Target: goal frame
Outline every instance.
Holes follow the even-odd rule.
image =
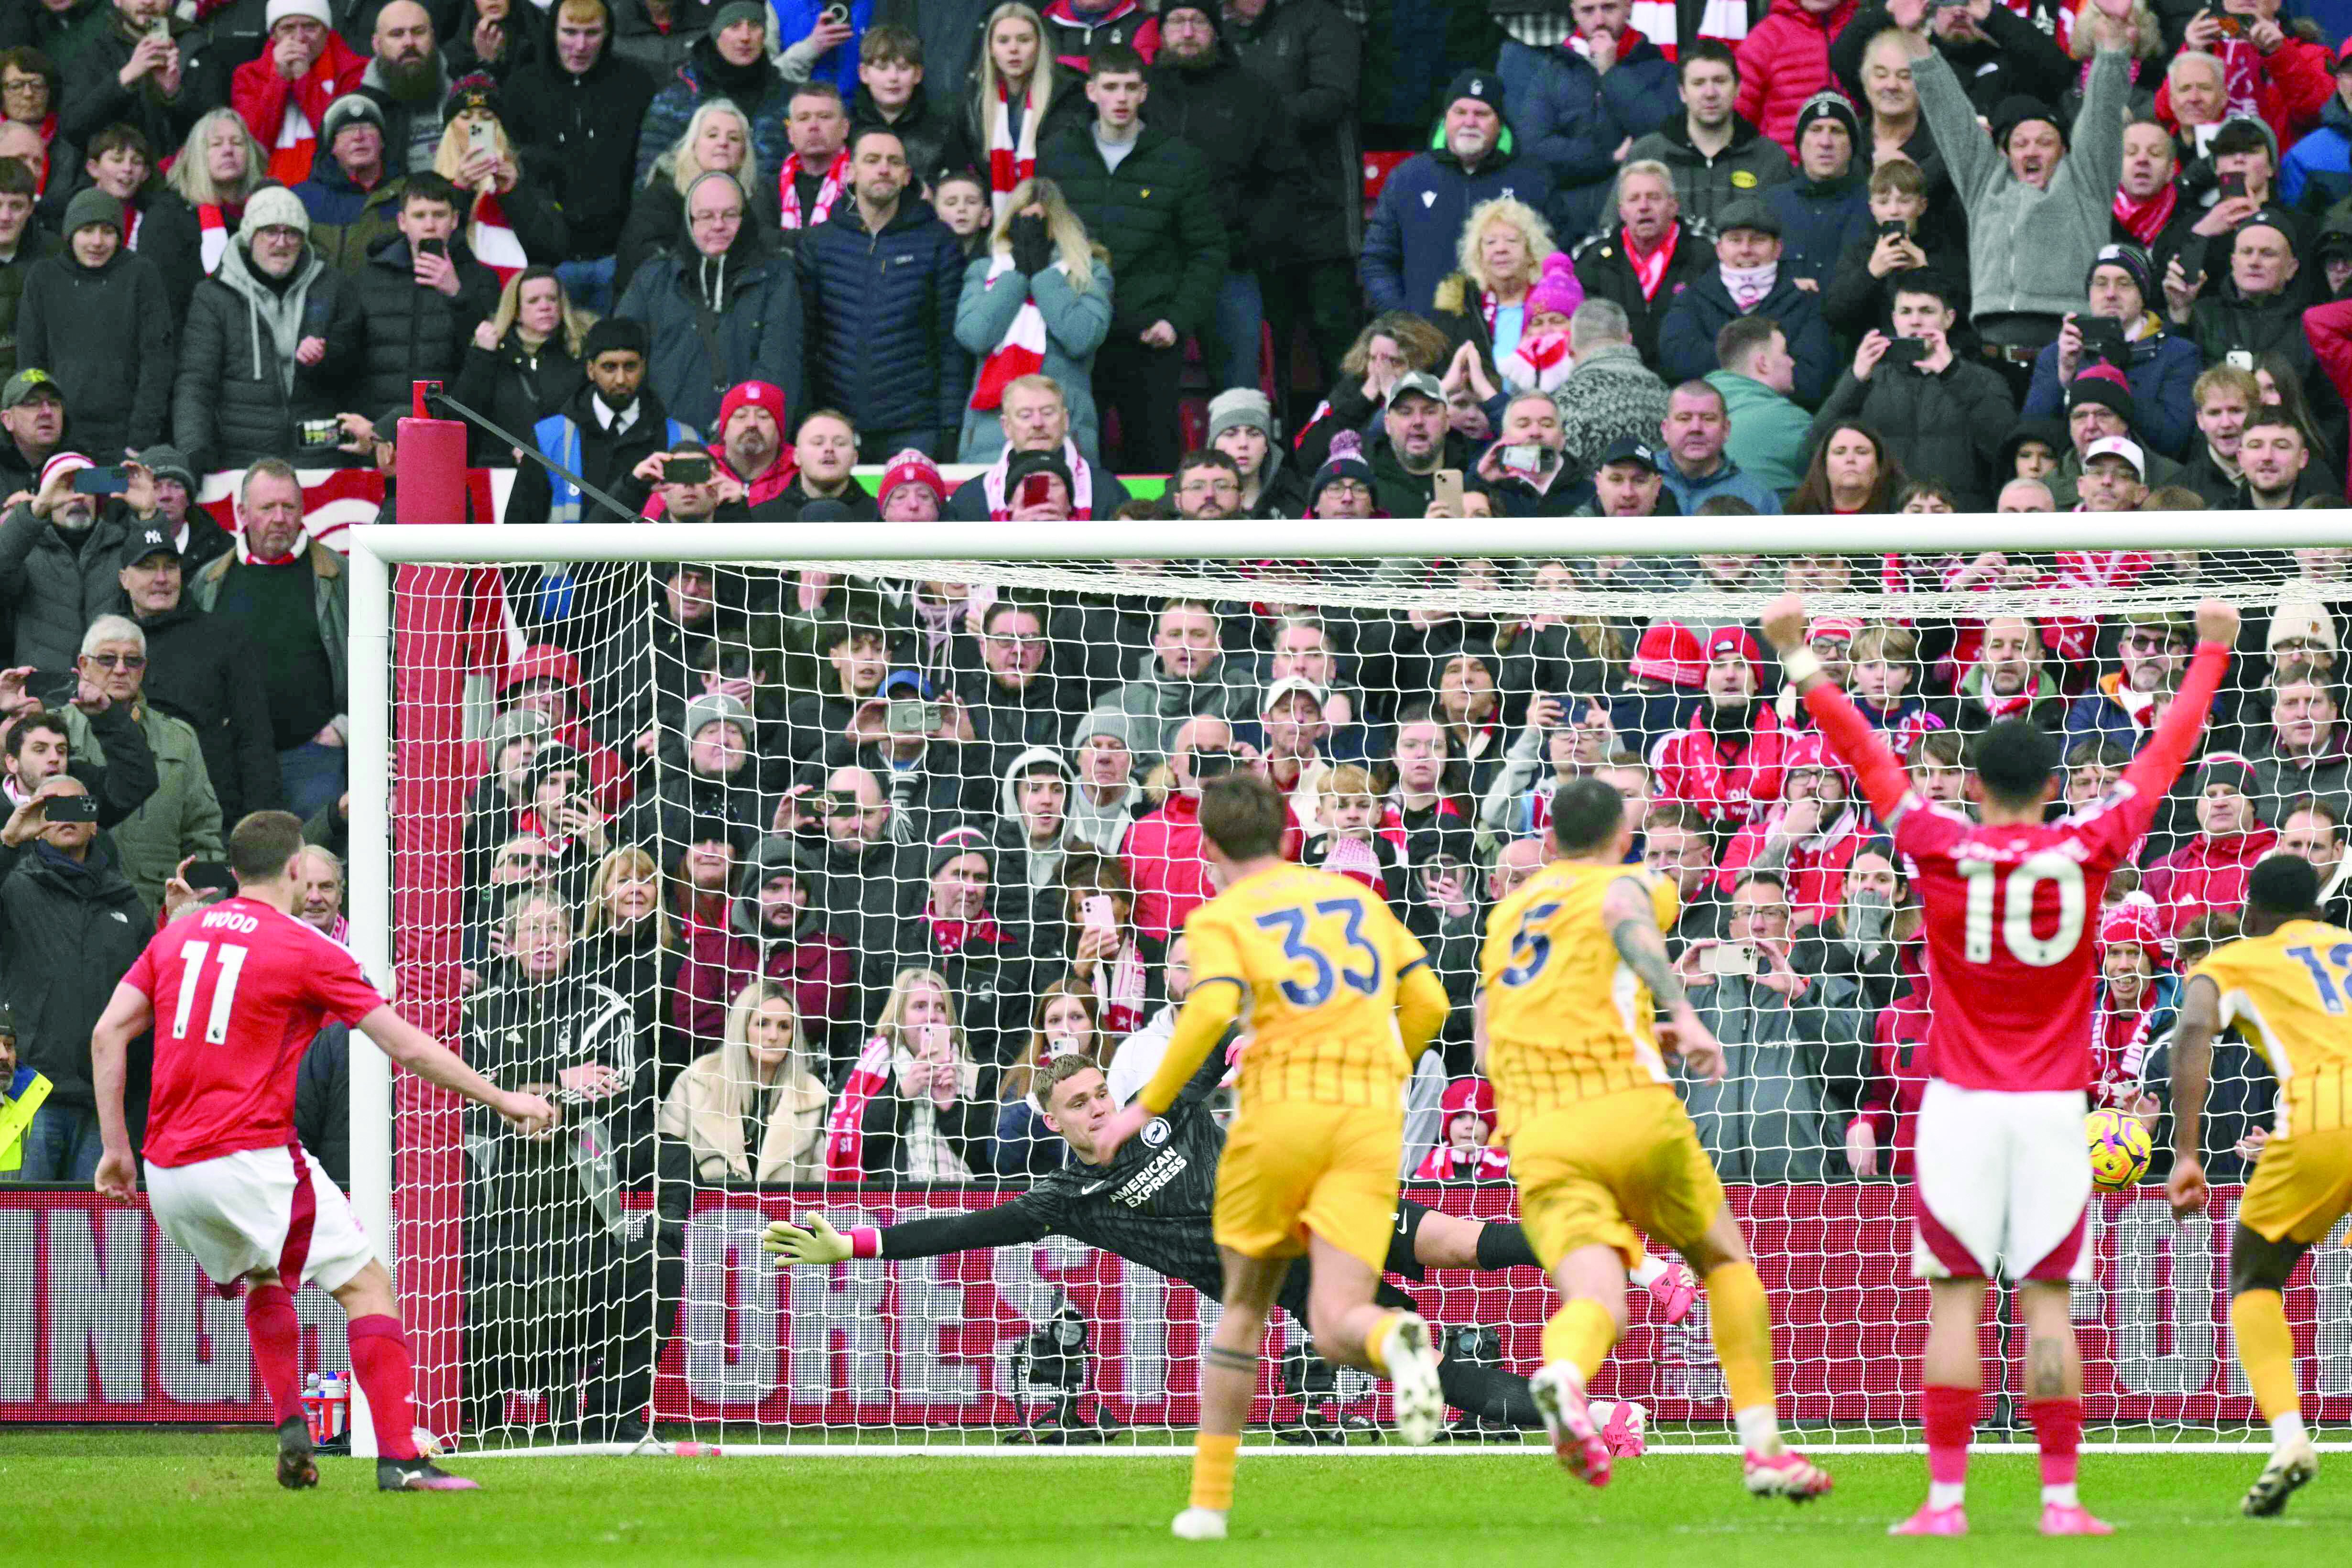
[[[1125,559],[1205,560],[1611,556],[1923,552],[1995,550],[2241,550],[2352,546],[2352,512],[2312,510],[2268,512],[1974,513],[1667,518],[1631,538],[1611,519],[1168,520],[1019,523],[586,523],[565,527],[449,523],[373,524],[349,529],[350,616],[347,880],[352,951],[400,999],[393,942],[393,717],[396,693],[393,589],[397,566],[696,560],[718,566],[856,562],[1099,562]],[[402,1268],[392,1224],[394,1094],[390,1062],[377,1047],[355,1040],[349,1068],[352,1207],[396,1283]],[[376,1447],[362,1390],[352,1386],[350,1426],[354,1455],[372,1457]],[[2184,1445],[2109,1444],[2116,1451],[2180,1452]],[[927,1452],[860,1444],[841,1453]],[[813,1445],[770,1445],[768,1451],[807,1455]],[[1903,1445],[1870,1444],[1871,1452],[1900,1451]],[[2226,516],[2230,539],[2215,539]]]

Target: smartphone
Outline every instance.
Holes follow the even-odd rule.
[[[128,473],[122,467],[93,467],[76,470],[70,482],[73,492],[87,495],[121,495],[127,491]]]
[[[1909,239],[1909,228],[1907,223],[1898,218],[1883,220],[1877,225],[1877,236],[1882,238]]]
[[[1883,358],[1884,363],[1899,365],[1915,366],[1926,357],[1928,352],[1928,345],[1922,340],[1912,338],[1896,338],[1892,341]]]
[[[493,127],[488,121],[479,118],[469,118],[467,123],[468,155],[495,151]]]
[[[1092,894],[1082,900],[1082,921],[1084,929],[1115,931],[1117,923],[1113,901],[1109,896],[1102,894]]]
[[[441,257],[446,258],[448,253],[447,240],[440,238],[427,238],[417,242],[416,249],[419,254]]]
[[[43,807],[42,815],[45,821],[51,823],[97,823],[99,816],[99,804],[93,797],[86,794],[76,795],[60,795],[48,798]]]
[[[709,482],[713,473],[712,459],[707,455],[673,455],[666,460],[663,469],[663,482],[688,485],[698,485]]]
[[[1237,758],[1230,750],[1195,750],[1191,752],[1192,776],[1196,784],[1212,778],[1224,776],[1235,772]]]
[[[1450,507],[1457,516],[1462,509],[1464,489],[1462,470],[1443,468],[1433,476],[1433,503]]]
[[[2205,274],[2208,257],[2208,242],[2201,237],[2192,237],[2183,243],[2175,257],[2180,267],[2183,276],[2193,283]]]
[[[1024,509],[1049,504],[1052,498],[1052,475],[1038,473],[1025,477],[1020,489],[1017,504]]]
[[[886,729],[891,734],[924,734],[935,730],[940,723],[940,712],[938,703],[902,700],[889,702],[886,718]]]
[[[836,3],[824,7],[818,19],[821,26],[849,26],[851,13],[848,5]]]
[[[851,794],[837,792],[824,792],[814,797],[819,813],[825,817],[842,817],[857,816],[861,809],[857,797]]]
[[[2217,179],[2217,189],[2219,197],[2224,200],[2242,198],[2248,195],[2247,174],[2244,170],[2232,170],[2220,173]]]
[[[228,896],[235,896],[238,889],[236,879],[231,868],[224,862],[199,859],[191,864],[184,879],[197,892],[216,891]]]
[[[2242,37],[2244,31],[2244,18],[2229,11],[2223,0],[2213,0],[2206,8],[2206,12],[2219,22],[2225,37],[2235,38]]]
[[[170,15],[158,17],[148,26],[147,32],[148,36],[161,42],[170,42],[172,37]]]
[[[1701,950],[1697,965],[1703,973],[1721,976],[1754,976],[1759,969],[1757,954],[1752,947],[1741,942],[1718,942],[1715,946]]]
[[[2084,352],[2110,363],[2121,365],[2126,355],[2127,350],[2122,323],[2106,317],[2077,317],[2075,324],[2083,342]]]
[[[333,417],[298,420],[298,436],[300,447],[312,450],[339,448],[343,441],[343,433],[340,420]]]

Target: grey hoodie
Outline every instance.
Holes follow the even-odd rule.
[[[1117,855],[1143,795],[1139,778],[1149,762],[1138,754],[1137,736],[1146,723],[1122,712],[1097,710],[1085,716],[1071,739],[1072,752],[1081,752],[1089,737],[1098,734],[1116,736],[1137,761],[1126,790],[1106,804],[1094,803],[1084,785],[1074,782],[1066,809],[1071,839],[1105,855]]]
[[[1018,805],[1018,784],[1023,775],[1039,764],[1051,766],[1062,775],[1072,797],[1077,794],[1075,773],[1069,763],[1057,749],[1034,745],[1020,752],[1006,768],[1000,780],[999,823],[994,837],[1001,866],[1008,854],[1017,854],[1026,884],[1032,890],[1050,887],[1057,881],[1066,849],[1076,836],[1066,808],[1062,831],[1054,844],[1042,851],[1034,847]]]
[[[2038,191],[2014,176],[1947,60],[1936,52],[1913,63],[1920,110],[1969,216],[1971,311],[1976,320],[2013,311],[2057,316],[2083,308],[2084,279],[2099,247],[2108,242],[2112,206],[2120,180],[2122,118],[2128,89],[2126,58],[2120,51],[2103,49],[2096,54],[2070,145],[2046,191]]]

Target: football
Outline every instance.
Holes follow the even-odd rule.
[[[2152,1140],[2143,1121],[2110,1107],[2091,1110],[2085,1121],[2085,1133],[2095,1184],[2103,1190],[2122,1191],[2137,1184],[2149,1165],[2153,1151]]]

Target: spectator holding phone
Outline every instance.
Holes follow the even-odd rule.
[[[94,454],[110,458],[163,438],[168,422],[176,323],[167,303],[162,274],[153,262],[126,248],[122,204],[101,191],[90,188],[77,195],[66,208],[64,250],[36,264],[26,278],[18,324],[18,364],[49,370],[73,410],[77,439]]]
[[[140,518],[153,516],[152,476],[133,464],[121,468],[100,468],[78,452],[60,452],[48,459],[34,494],[0,515],[0,602],[13,610],[16,633],[13,663],[58,677],[76,670],[83,631],[94,618],[116,606],[121,596],[113,570]]]
[[[438,379],[454,385],[462,366],[462,353],[477,325],[496,311],[500,289],[496,274],[475,258],[467,241],[457,234],[465,197],[446,179],[430,170],[408,176],[404,184],[395,237],[378,246],[359,275],[358,288],[364,331],[364,353],[357,371],[356,401],[364,409],[407,405],[415,379]]]
[[[966,1181],[992,1168],[992,1139],[997,1113],[995,1102],[980,1099],[982,1071],[957,1023],[956,1002],[947,979],[937,970],[909,966],[894,973],[874,1029],[835,1102],[828,1122],[826,1180],[849,1183],[877,1178],[916,1184]]]
[[[2133,395],[2135,428],[2140,439],[2169,458],[2184,458],[2196,426],[2192,390],[2204,362],[2194,342],[2171,333],[2155,305],[2160,301],[2148,253],[2137,245],[2112,243],[2100,248],[2088,274],[2086,311],[2068,314],[2056,340],[2039,353],[2021,417],[2030,420],[2056,419],[2064,412],[2066,390],[2084,365],[2103,363],[2122,370]]]
[[[1825,438],[1839,426],[1857,419],[1879,433],[1906,472],[1940,476],[1952,486],[1961,510],[1987,510],[1995,491],[1992,466],[2004,438],[2017,418],[2003,378],[1985,365],[1959,357],[1951,338],[1959,322],[1950,300],[1951,287],[1928,271],[1902,274],[1895,284],[1891,317],[1894,337],[1874,330],[1864,338],[1846,374],[1842,375],[1813,422],[1817,436]]]

